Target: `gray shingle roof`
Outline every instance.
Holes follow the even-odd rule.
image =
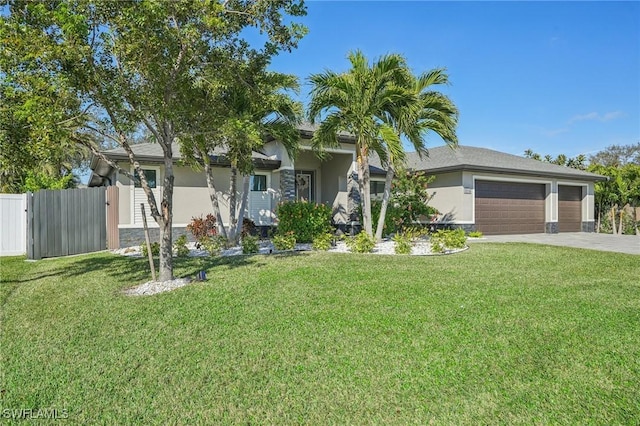
[[[161,145],[157,143],[138,143],[130,146],[137,159],[142,160],[162,160],[164,156]],[[121,158],[126,159],[129,157],[123,147],[118,147],[113,149],[103,151],[108,157],[120,159]],[[180,147],[178,143],[174,142],[172,145],[173,160],[179,160],[183,158],[180,152]],[[258,152],[252,152],[252,159],[267,160],[272,158]],[[222,155],[227,151],[221,147],[216,147],[211,154],[214,155]]]
[[[580,179],[594,181],[607,179],[602,176],[584,171],[505,153],[489,149],[467,146],[459,146],[454,150],[446,146],[429,149],[429,156],[420,158],[416,152],[408,153],[407,167],[414,170],[424,170],[431,173],[439,173],[458,170],[468,170],[489,172],[522,174],[530,176],[548,176]],[[371,158],[372,173],[379,173],[382,167],[379,160],[376,156]]]

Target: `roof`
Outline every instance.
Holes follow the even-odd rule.
[[[456,149],[452,149],[447,146],[443,146],[429,149],[428,155],[421,158],[416,152],[407,153],[407,167],[413,170],[424,170],[430,173],[441,173],[451,171],[466,170],[499,173],[513,173],[534,176],[579,179],[593,181],[606,180],[606,177],[585,171],[488,149],[483,148],[459,145]],[[370,161],[372,174],[379,174],[384,173],[378,157],[374,156]]]

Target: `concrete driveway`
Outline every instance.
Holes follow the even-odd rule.
[[[615,252],[640,255],[640,236],[630,235],[618,235],[575,232],[577,233],[539,234],[505,235],[486,236],[480,239],[469,239],[468,243],[495,242],[521,242],[590,249],[594,250]]]

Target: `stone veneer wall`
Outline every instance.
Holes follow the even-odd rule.
[[[295,171],[290,169],[284,169],[280,171],[280,185],[281,201],[295,201]]]
[[[581,231],[583,232],[587,232],[591,233],[595,232],[595,222],[593,221],[590,221],[586,222],[582,222],[581,225]]]
[[[124,248],[134,246],[139,246],[145,242],[144,228],[120,228],[119,230],[120,248]],[[186,227],[173,227],[173,242],[181,235],[186,235],[189,242],[194,242],[192,234],[186,230]],[[149,235],[151,243],[160,241],[160,235],[159,228],[149,228]]]
[[[546,222],[545,225],[545,233],[554,234],[558,233],[559,232],[558,223],[556,222]]]
[[[347,207],[350,221],[358,221],[357,210],[360,205],[361,199],[359,189],[358,174],[354,170],[348,178],[347,185],[348,198]]]

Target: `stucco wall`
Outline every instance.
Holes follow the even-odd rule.
[[[428,185],[428,192],[432,197],[429,204],[438,210],[440,213],[437,220],[445,222],[458,222],[470,220],[468,217],[468,213],[464,207],[465,197],[464,191],[462,185],[462,172],[453,172],[436,175],[434,181]]]

